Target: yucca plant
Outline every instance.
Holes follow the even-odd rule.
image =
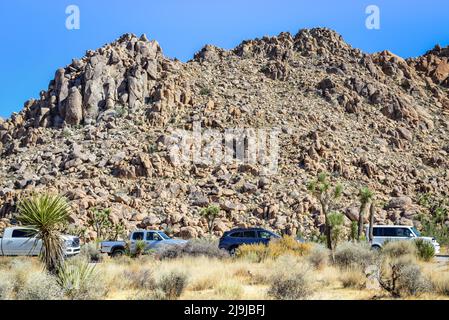
[[[95,276],[95,266],[91,266],[86,262],[81,263],[75,263],[69,264],[65,263],[58,268],[57,277],[57,281],[59,285],[65,294],[69,299],[76,300],[82,299],[89,296],[88,290],[89,284]]]
[[[64,242],[60,232],[60,228],[67,219],[70,209],[66,199],[60,196],[45,194],[47,195],[36,195],[26,199],[21,200],[18,205],[18,213],[19,211],[18,221],[28,228],[33,230],[31,235],[42,241],[42,249],[40,257],[49,273],[55,274],[64,260]]]
[[[374,195],[374,193],[367,187],[363,187],[359,192],[359,197],[361,204],[359,213],[358,226],[357,240],[361,240],[363,232],[364,226],[364,221],[366,212],[369,207],[371,202]]]

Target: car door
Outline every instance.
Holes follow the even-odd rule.
[[[130,242],[130,251],[134,253],[136,249],[136,243],[139,241],[143,241],[144,239],[145,234],[142,230],[142,232],[138,231],[140,232],[134,232],[131,237]]]
[[[6,246],[8,249],[8,255],[19,256],[27,256],[34,255],[36,249],[40,249],[41,244],[39,240],[32,236],[32,230],[26,229],[15,229],[12,233],[11,238],[7,242]]]
[[[163,240],[161,236],[156,232],[149,231],[151,232],[147,232],[146,237],[146,245],[147,243],[146,249],[149,250],[155,249],[163,244]]]
[[[403,241],[410,240],[412,235],[412,232],[408,229],[410,228],[401,227],[395,228],[396,230],[396,235],[397,241]]]
[[[246,244],[255,244],[259,242],[258,236],[256,231],[244,231],[243,234],[243,243]]]

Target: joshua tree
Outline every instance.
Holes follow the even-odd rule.
[[[203,209],[200,211],[200,215],[204,217],[207,221],[209,233],[212,234],[215,221],[219,214],[220,210],[220,208],[216,206],[212,205],[208,207]]]
[[[375,204],[375,203],[376,202],[372,201],[370,207],[369,227],[369,230],[368,235],[370,243],[373,241],[373,235],[374,217],[376,209]]]
[[[324,214],[325,218],[325,231],[327,242],[327,247],[331,250],[333,249],[332,242],[331,229],[329,221],[329,212],[331,211],[335,201],[337,201],[341,196],[343,191],[343,187],[339,184],[332,188],[330,182],[328,182],[327,175],[324,173],[320,173],[315,181],[308,184],[308,189],[317,199],[320,202],[322,214]]]
[[[339,212],[330,212],[328,216],[329,225],[331,233],[332,244],[334,248],[336,247],[342,236],[343,227],[344,223],[345,216]]]
[[[46,268],[51,273],[56,273],[63,263],[64,259],[64,243],[60,232],[60,228],[66,220],[69,214],[70,209],[66,199],[59,196],[47,195],[41,195],[22,200],[18,205],[18,213],[19,211],[18,221],[28,228],[32,230],[33,236],[42,241],[42,249],[40,257]]]
[[[365,187],[360,190],[359,194],[359,198],[361,203],[358,222],[358,231],[357,238],[360,242],[363,233],[364,225],[364,221],[366,214],[366,212],[369,207],[372,200],[374,194],[373,193],[368,187]]]

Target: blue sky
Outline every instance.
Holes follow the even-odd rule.
[[[38,97],[41,90],[46,89],[57,68],[67,65],[74,58],[81,58],[87,49],[94,49],[114,40],[124,33],[147,34],[149,38],[158,40],[166,55],[186,61],[192,58],[194,53],[209,43],[225,48],[233,48],[243,40],[288,31],[295,34],[300,28],[327,27],[337,30],[351,45],[367,52],[373,52],[387,49],[404,57],[421,55],[438,43],[442,45],[449,45],[449,0],[422,1],[414,0],[311,0],[158,0],[70,0],[0,0],[0,7],[0,110],[0,116],[5,118],[20,110],[26,100]],[[65,26],[65,8],[73,3],[80,8],[81,30],[67,30]],[[372,4],[380,7],[381,30],[368,30],[365,26],[365,8]]]

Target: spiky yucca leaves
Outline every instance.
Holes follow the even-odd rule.
[[[60,196],[45,194],[47,195],[36,195],[26,199],[21,200],[18,205],[18,213],[19,211],[18,221],[28,228],[35,230],[34,236],[39,240],[42,240],[42,249],[40,257],[49,272],[55,274],[64,260],[64,243],[60,232],[60,228],[67,219],[69,214],[70,209],[66,199]]]
[[[91,266],[86,262],[80,262],[78,263],[65,263],[61,265],[58,269],[57,274],[57,282],[62,289],[65,294],[69,299],[76,300],[82,300],[90,298],[89,287],[89,283],[93,281],[96,275],[95,270],[95,266]]]

